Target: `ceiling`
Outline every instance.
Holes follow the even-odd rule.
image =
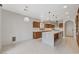
[[[65,18],[66,17],[70,17],[72,20],[74,16],[75,17],[76,12],[79,6],[78,4],[74,5],[76,4],[66,4],[68,5],[60,4],[3,4],[3,9],[11,11],[17,13],[28,16],[34,18],[38,18],[47,19],[47,18],[49,14],[48,13],[49,11],[52,12],[52,16],[53,14],[57,16],[58,19],[63,19],[63,16]],[[64,8],[64,6],[67,6],[67,8]],[[24,11],[24,10],[26,6],[26,11]],[[53,20],[54,20],[54,19],[53,18]]]

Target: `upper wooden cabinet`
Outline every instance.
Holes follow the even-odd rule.
[[[45,24],[44,27],[47,28],[55,28],[55,25],[49,24]]]
[[[40,22],[34,21],[33,22],[33,28],[40,28]]]
[[[63,28],[63,23],[59,23],[59,28]]]

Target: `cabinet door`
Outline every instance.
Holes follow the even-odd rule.
[[[58,40],[59,38],[59,33],[55,33],[57,34],[54,34],[54,42]]]
[[[33,32],[33,38],[35,39],[42,38],[42,32]]]
[[[33,24],[33,28],[40,28],[40,22],[35,22],[34,20]]]
[[[63,28],[63,23],[59,23],[59,28]]]
[[[49,24],[45,24],[45,28],[55,28],[55,25]]]

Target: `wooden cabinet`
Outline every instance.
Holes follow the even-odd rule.
[[[49,24],[45,24],[44,27],[47,28],[55,28],[55,25]]]
[[[55,33],[54,36],[54,42],[58,40],[59,38],[59,33]]]
[[[42,38],[42,32],[33,32],[33,38],[35,39]]]
[[[63,28],[63,23],[59,23],[59,28]]]
[[[40,28],[40,22],[34,21],[33,22],[33,28]]]
[[[33,27],[34,29],[37,29],[37,30],[35,30],[36,32],[33,32],[33,37],[34,39],[37,39],[42,37],[42,32],[38,31],[37,30],[40,29],[40,21],[33,21]],[[37,28],[38,28],[38,29]]]
[[[59,32],[54,34],[54,42],[56,42],[58,40],[63,38],[63,31]]]

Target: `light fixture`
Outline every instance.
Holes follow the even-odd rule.
[[[29,17],[25,17],[24,20],[24,22],[29,22],[30,21]]]
[[[25,6],[24,9],[24,11],[28,11],[28,6]]]
[[[67,8],[69,6],[65,5],[64,6],[63,8]]]
[[[30,21],[29,17],[24,17],[24,22],[29,22]],[[28,10],[28,6],[25,6],[24,11],[27,12]]]
[[[48,18],[49,16],[48,20],[52,20],[51,15],[52,17],[52,12],[49,11],[48,14]]]

